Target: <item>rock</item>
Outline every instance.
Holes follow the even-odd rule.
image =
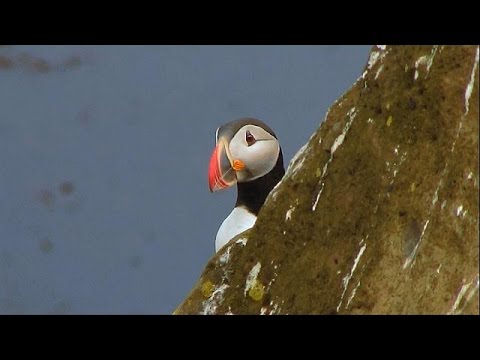
[[[478,157],[478,76],[479,49],[475,46],[378,46],[373,48],[362,76],[328,111],[326,119],[292,160],[284,178],[269,196],[253,228],[234,239],[210,260],[198,283],[183,303],[175,310],[176,314],[479,314],[479,285],[478,202],[479,178]]]

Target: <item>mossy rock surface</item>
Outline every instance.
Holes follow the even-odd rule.
[[[479,170],[478,165],[479,101],[478,46],[388,46],[373,48],[362,76],[329,110],[325,120],[291,162],[283,180],[270,194],[253,228],[234,239],[210,260],[199,281],[185,301],[176,309],[175,314],[478,314],[479,272],[478,211]]]

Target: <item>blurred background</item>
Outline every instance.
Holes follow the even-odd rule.
[[[0,46],[0,314],[169,314],[186,297],[214,252],[214,239],[220,224],[233,208],[236,197],[236,189],[211,194],[208,189],[207,168],[217,126],[239,117],[257,117],[272,127],[280,140],[286,165],[320,124],[329,106],[350,87],[361,74],[370,50],[369,46]]]

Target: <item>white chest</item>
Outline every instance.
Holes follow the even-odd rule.
[[[230,240],[237,235],[242,232],[246,230],[251,228],[255,224],[256,216],[249,212],[245,209],[241,207],[236,207],[230,214],[223,222],[218,231],[215,242],[215,248],[217,252]]]

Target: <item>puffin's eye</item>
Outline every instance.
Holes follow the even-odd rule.
[[[247,130],[246,133],[246,141],[248,146],[249,146],[253,145],[256,141],[255,137],[250,133],[251,132]]]

